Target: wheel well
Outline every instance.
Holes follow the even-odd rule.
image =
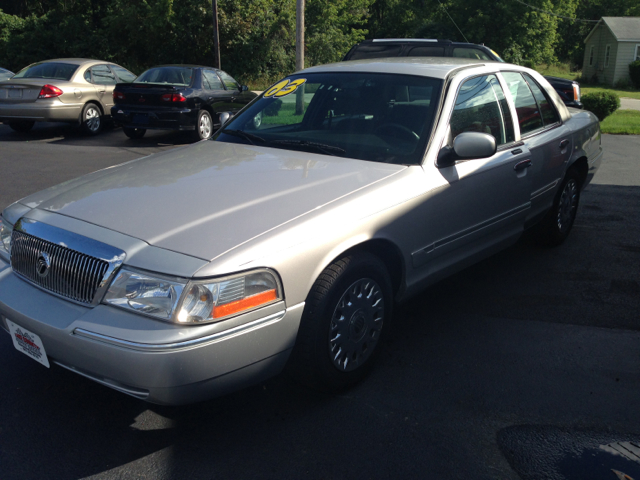
[[[578,173],[579,177],[580,185],[583,186],[586,180],[588,172],[588,162],[586,157],[581,157],[572,164],[569,168],[574,170]]]
[[[340,255],[340,257],[356,252],[361,251],[370,253],[376,256],[384,263],[391,278],[394,297],[398,294],[405,274],[405,268],[402,256],[397,246],[390,241],[379,239],[375,239],[357,245]]]

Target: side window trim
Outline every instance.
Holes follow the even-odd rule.
[[[521,135],[517,112],[514,100],[509,89],[506,81],[502,75],[502,71],[497,71],[499,72],[494,73],[498,79],[508,103],[511,113],[511,119],[514,126],[514,135],[516,144],[521,140]]]
[[[538,84],[528,73],[522,71],[523,75],[522,75],[530,90],[532,90],[530,84],[529,79],[531,79],[535,84],[547,101],[555,113],[556,113],[557,121],[552,123],[546,124],[542,111],[538,102],[537,98],[533,95],[537,105],[540,112],[543,123],[543,130],[547,130],[561,123],[561,119],[559,114],[554,103],[547,95],[543,87]]]

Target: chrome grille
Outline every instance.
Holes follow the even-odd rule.
[[[14,230],[12,236],[11,259],[11,266],[15,272],[31,282],[46,290],[81,303],[91,304],[97,291],[110,265],[107,261],[87,255],[72,249]],[[49,268],[46,275],[39,275],[38,266],[44,252],[48,257]]]

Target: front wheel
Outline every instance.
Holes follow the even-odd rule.
[[[27,132],[31,130],[35,123],[34,121],[20,121],[18,122],[10,122],[9,125],[10,128],[17,132],[21,132],[22,133]]]
[[[92,103],[87,103],[84,107],[81,114],[81,127],[84,133],[88,135],[97,135],[101,130],[103,125],[102,118],[102,113],[99,107]]]
[[[578,207],[580,195],[580,178],[578,172],[571,168],[567,173],[557,193],[552,207],[540,224],[538,238],[541,244],[549,246],[556,246],[562,244],[568,236],[574,224]]]
[[[296,380],[313,388],[325,391],[338,391],[356,384],[368,374],[379,351],[380,340],[391,319],[392,307],[392,291],[391,280],[383,263],[376,257],[367,253],[355,253],[337,260],[327,267],[318,278],[308,295],[295,344],[287,369]]]
[[[198,115],[197,119],[196,128],[196,134],[198,140],[202,140],[210,138],[213,132],[213,123],[212,118],[209,112],[205,110],[201,110]]]
[[[137,139],[141,138],[145,135],[146,131],[146,129],[136,128],[123,127],[123,131],[127,137],[128,137],[132,139]]]

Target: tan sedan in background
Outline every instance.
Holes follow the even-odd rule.
[[[95,135],[101,131],[105,117],[110,116],[110,110],[113,105],[112,93],[116,83],[130,82],[137,78],[134,74],[122,67],[109,62],[87,59],[55,59],[32,64],[20,71],[9,80],[0,83],[0,122],[7,124],[14,130],[24,132],[29,131],[36,121],[78,123],[86,134]]]

